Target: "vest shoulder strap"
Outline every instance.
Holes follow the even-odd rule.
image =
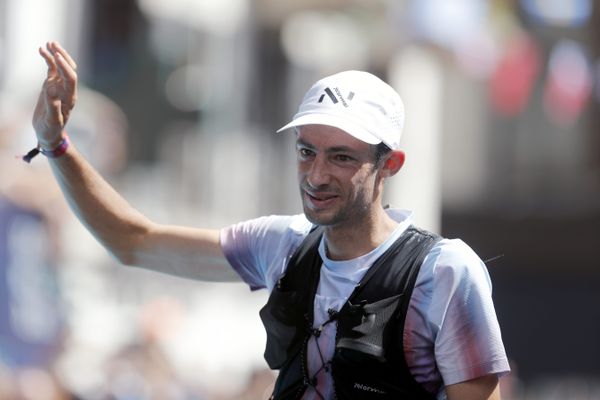
[[[318,248],[324,231],[324,227],[315,225],[304,239],[298,248],[297,248],[288,262],[284,273],[279,279],[277,283],[277,288],[281,290],[295,290],[300,285],[306,289],[306,276],[314,277],[316,270],[320,270],[320,257],[318,253]],[[307,270],[310,266],[311,270]]]
[[[350,301],[364,300],[373,301],[399,294],[403,294],[409,298],[422,263],[432,248],[442,237],[411,225],[396,241],[369,269],[349,298]]]

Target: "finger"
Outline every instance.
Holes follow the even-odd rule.
[[[52,42],[52,46],[54,50],[63,56],[64,58],[69,64],[73,70],[77,70],[77,65],[75,62],[66,50],[57,42]]]
[[[39,49],[39,53],[44,59],[48,67],[48,77],[52,76],[56,74],[56,64],[54,60],[54,57],[45,49],[41,47]]]
[[[56,63],[58,72],[63,80],[67,85],[68,89],[73,89],[77,81],[77,75],[75,71],[67,60],[60,53],[56,53],[55,58]]]
[[[54,57],[56,52],[51,42],[46,42],[46,51],[52,56],[50,57]]]
[[[63,81],[64,93],[62,93],[62,100],[67,104],[67,108],[69,109],[73,108],[76,98],[76,91],[77,75],[68,62],[62,55],[61,53],[56,53],[55,58],[57,65],[57,69],[59,74]]]

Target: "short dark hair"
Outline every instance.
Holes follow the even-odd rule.
[[[375,168],[379,167],[381,162],[392,150],[391,148],[382,142],[380,143],[372,146],[374,154],[375,164]]]

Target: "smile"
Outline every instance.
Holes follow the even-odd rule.
[[[325,208],[329,206],[336,201],[338,197],[337,195],[328,193],[312,193],[304,190],[304,196],[308,205],[313,209]]]

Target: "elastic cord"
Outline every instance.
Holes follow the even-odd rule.
[[[39,144],[25,155],[21,157],[25,162],[30,163],[32,159],[40,153],[50,158],[56,158],[61,156],[66,153],[69,146],[69,140],[68,135],[65,134],[60,142],[56,148],[49,150],[42,148],[40,144]]]

